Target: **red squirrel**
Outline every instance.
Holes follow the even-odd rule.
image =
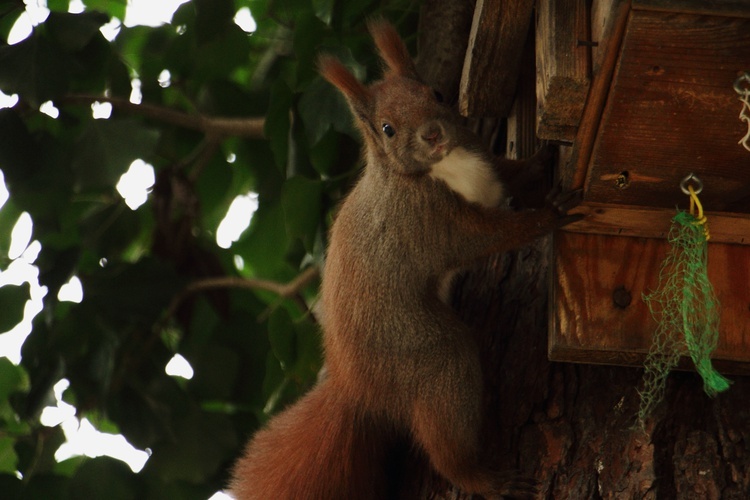
[[[386,67],[384,78],[366,87],[337,59],[324,55],[319,58],[319,73],[345,95],[364,140],[364,173],[341,206],[332,227],[321,290],[324,315],[323,334],[327,374],[306,396],[271,420],[267,427],[257,432],[234,469],[231,491],[237,500],[264,499],[388,499],[384,461],[391,436],[406,434],[422,449],[436,471],[461,489],[489,497],[531,495],[535,484],[494,468],[479,440],[482,420],[482,376],[477,346],[468,328],[441,297],[441,290],[454,271],[490,254],[519,247],[575,219],[564,215],[571,196],[557,195],[557,207],[515,212],[507,208],[506,188],[476,137],[460,125],[458,119],[420,79],[405,46],[392,25],[380,19],[369,23],[369,30]]]

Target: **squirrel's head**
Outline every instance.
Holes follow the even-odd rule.
[[[422,82],[403,42],[393,26],[388,22],[378,19],[367,24],[385,68],[384,78],[368,86],[363,84],[337,59],[326,54],[319,57],[319,69],[322,76],[339,89],[346,98],[365,140],[368,155],[380,164],[406,175],[417,175],[428,173],[432,165],[446,156],[455,145],[455,119],[453,113],[442,104],[440,96]]]

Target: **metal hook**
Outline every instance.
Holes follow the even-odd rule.
[[[680,187],[683,193],[687,195],[691,194],[688,188],[688,183],[693,182],[695,186],[694,191],[695,194],[699,194],[703,188],[703,184],[701,180],[696,176],[692,173],[691,173],[683,179],[680,183]]]

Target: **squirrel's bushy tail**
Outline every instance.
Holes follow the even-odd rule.
[[[376,499],[385,497],[387,480],[383,475],[383,451],[385,447],[383,431],[374,429],[375,423],[359,410],[354,402],[328,380],[324,380],[299,401],[275,417],[267,427],[257,432],[234,468],[231,491],[236,500],[295,500]]]

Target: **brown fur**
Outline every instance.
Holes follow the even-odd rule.
[[[362,177],[343,204],[333,226],[322,287],[327,378],[307,396],[280,415],[254,437],[235,470],[233,490],[238,499],[352,499],[385,498],[386,492],[382,462],[392,430],[409,435],[425,452],[436,471],[466,491],[490,496],[532,493],[532,484],[496,470],[480,443],[482,378],[477,348],[467,327],[438,296],[437,289],[446,274],[479,258],[525,244],[565,223],[554,209],[518,212],[469,203],[446,184],[430,175],[431,166],[458,146],[489,165],[473,136],[459,126],[453,114],[436,102],[430,89],[414,78],[413,65],[394,28],[378,21],[370,26],[376,44],[389,69],[384,80],[365,88],[341,64],[327,57],[321,59],[320,70],[348,99],[365,140],[367,164]],[[383,132],[384,123],[396,130],[391,137]]]

